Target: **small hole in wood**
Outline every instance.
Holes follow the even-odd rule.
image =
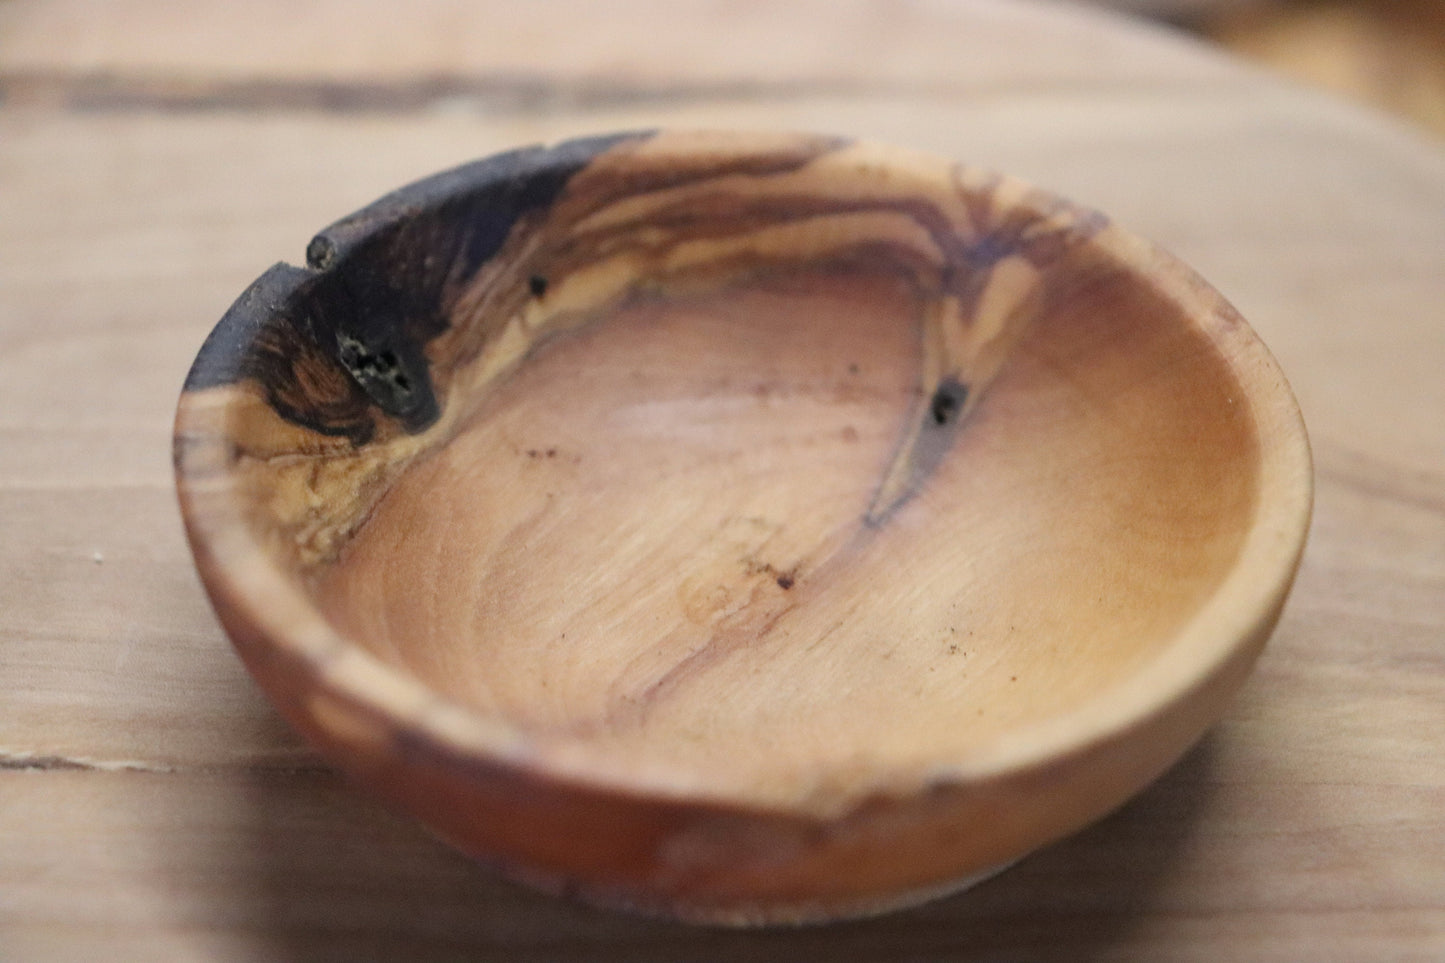
[[[941,384],[934,394],[930,404],[930,416],[936,425],[943,426],[953,422],[957,417],[967,393],[966,387],[950,380]]]

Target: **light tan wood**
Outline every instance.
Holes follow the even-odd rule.
[[[1069,12],[1073,73],[1058,72],[1059,46],[1039,52],[1012,39],[1057,22],[1030,6],[961,6],[970,30],[925,23],[899,32],[898,49],[946,33],[957,56],[937,65],[937,90],[819,91],[570,109],[566,103],[475,119],[486,99],[454,101],[437,113],[373,107],[337,117],[284,104],[154,113],[142,102],[98,112],[8,97],[0,116],[0,326],[8,348],[0,361],[0,570],[0,739],[9,760],[0,779],[0,932],[21,958],[170,957],[354,957],[371,949],[502,958],[860,956],[1004,954],[1034,958],[1331,959],[1439,957],[1445,936],[1441,766],[1445,412],[1441,325],[1444,167],[1437,148],[1370,116],[1279,88],[1186,46]],[[847,130],[1014,171],[1088,201],[1176,251],[1224,290],[1272,347],[1301,399],[1320,470],[1315,527],[1294,597],[1257,673],[1203,747],[1115,818],[959,898],[861,926],[729,938],[574,909],[503,885],[323,775],[247,681],[205,608],[175,517],[167,442],[174,393],[200,339],[243,284],[329,219],[418,174],[521,142],[661,122]],[[844,51],[834,61],[863,72],[856,22],[832,16],[815,22],[809,42]],[[155,45],[177,62],[195,43],[162,42],[140,16],[135,34],[112,34],[108,49]],[[304,76],[309,61],[278,56],[252,71]],[[629,48],[597,61],[653,64],[650,48]],[[38,17],[59,9],[10,1],[0,15]],[[364,34],[376,24],[421,22],[380,15],[347,22]],[[464,68],[487,58],[480,41],[457,58]],[[426,36],[439,57],[452,36],[431,26]],[[198,13],[192,36],[227,31]],[[90,20],[52,20],[84,37]],[[538,73],[570,69],[538,57]],[[1151,84],[1120,85],[1123,70]]]

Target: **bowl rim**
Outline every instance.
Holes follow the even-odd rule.
[[[1305,548],[1313,504],[1313,460],[1300,409],[1279,365],[1262,341],[1224,297],[1181,260],[1112,222],[1087,242],[1180,309],[1180,316],[1217,349],[1250,412],[1258,447],[1258,482],[1250,527],[1226,575],[1167,642],[1140,667],[1076,708],[1001,733],[994,741],[955,761],[940,761],[924,773],[876,767],[842,799],[834,786],[784,805],[698,783],[660,760],[641,760],[620,771],[590,749],[585,737],[535,739],[503,719],[486,717],[446,698],[409,673],[376,657],[333,627],[296,581],[274,564],[237,512],[199,511],[195,501],[228,488],[225,479],[190,477],[181,450],[199,434],[214,433],[209,416],[182,401],[177,410],[173,436],[177,490],[185,529],[203,583],[235,646],[249,645],[307,675],[320,693],[369,717],[385,719],[395,743],[426,744],[451,756],[616,796],[723,807],[760,813],[832,817],[879,798],[901,798],[1014,777],[1082,756],[1147,724],[1216,680],[1243,656],[1251,665],[1280,614]],[[383,222],[411,216],[494,174],[493,156],[416,181],[337,221],[333,227],[359,225],[367,233]],[[323,267],[295,268],[278,263],[237,299],[260,318],[276,308],[276,289]],[[746,131],[682,132],[706,134],[707,150],[746,145],[757,135]],[[900,164],[934,155],[864,140],[852,141]],[[216,340],[222,321],[198,352],[193,372],[236,344]],[[1008,181],[1033,192],[1014,197],[1062,198],[1010,176]],[[563,141],[552,152],[609,139]]]

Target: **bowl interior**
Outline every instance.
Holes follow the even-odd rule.
[[[1106,692],[1164,648],[1230,569],[1253,511],[1254,440],[1221,358],[1141,282],[1105,280],[1036,322],[923,488],[880,526],[864,521],[869,504],[915,406],[920,355],[916,304],[896,278],[802,272],[708,295],[634,303],[542,347],[488,397],[455,437],[407,469],[316,587],[317,602],[347,636],[456,702],[543,738],[581,739],[630,766],[675,767],[722,781],[796,790],[855,767],[920,767],[963,759],[1007,730],[1068,712]]]
[[[1110,695],[1169,649],[1234,568],[1259,507],[1259,435],[1215,322],[1120,251],[1104,223],[1032,257],[1022,227],[990,257],[919,253],[923,244],[873,225],[809,229],[808,243],[739,265],[736,246],[661,264],[576,241],[620,200],[561,209],[602,188],[577,177],[540,213],[511,227],[506,271],[438,282],[448,323],[422,347],[441,415],[409,427],[375,390],[362,403],[381,408],[369,437],[309,431],[297,417],[277,418],[276,386],[233,393],[223,410],[226,434],[269,455],[245,463],[239,510],[272,557],[348,642],[452,703],[539,746],[569,746],[626,782],[629,773],[666,772],[698,790],[766,804],[956,765],[1018,731],[1062,718]],[[796,174],[788,198],[907,196],[988,202],[994,225],[1078,224],[1050,199],[995,181],[964,188],[956,170],[873,160]],[[675,209],[759,251],[758,188],[732,174],[691,185],[682,208],[632,209],[612,238],[679,230]],[[965,327],[1004,330],[997,359],[969,348],[955,378],[937,325],[940,283],[964,305]],[[550,306],[556,323],[513,337],[505,319]],[[366,380],[340,335],[327,374]],[[967,253],[999,245],[1003,229],[976,229]],[[484,301],[477,292],[502,288],[511,300]],[[295,364],[272,380],[306,378]]]

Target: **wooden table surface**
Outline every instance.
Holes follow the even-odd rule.
[[[1082,8],[973,0],[902,3],[613,0],[607,4],[267,0],[253,4],[0,1],[0,960],[422,959],[1277,960],[1445,960],[1445,149],[1381,119],[1286,86],[1173,36]],[[745,933],[697,929],[583,909],[501,882],[351,789],[285,728],[234,659],[195,578],[173,497],[168,435],[176,392],[201,340],[235,295],[273,260],[299,260],[312,231],[404,181],[512,145],[595,131],[658,125],[812,128],[890,140],[1013,171],[1099,207],[1183,256],[1231,297],[1277,354],[1305,409],[1318,464],[1316,516],[1304,567],[1273,644],[1225,720],[1176,769],[1114,816],[966,894],[875,920],[807,930]]]

